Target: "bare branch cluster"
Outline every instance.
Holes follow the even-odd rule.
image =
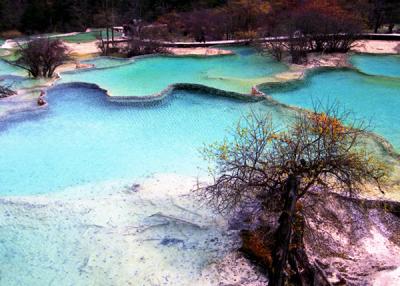
[[[353,46],[363,28],[362,20],[358,17],[350,13],[338,4],[331,3],[327,1],[311,1],[289,12],[282,12],[278,17],[284,20],[274,26],[267,29],[269,35],[277,37],[277,40],[266,43],[265,50],[278,60],[282,59],[284,54],[290,54],[293,63],[301,63],[306,61],[307,53],[316,52],[325,53],[348,52]],[[279,39],[280,36],[288,36],[283,39]]]
[[[341,193],[348,196],[353,196],[359,193],[365,185],[370,183],[381,187],[389,172],[389,168],[369,151],[363,139],[367,125],[362,122],[352,121],[349,113],[340,110],[337,105],[333,105],[322,112],[297,112],[285,130],[281,131],[276,128],[270,116],[261,116],[253,113],[246,117],[237,126],[230,140],[226,139],[222,144],[216,144],[206,149],[204,154],[217,165],[214,171],[214,183],[200,188],[200,194],[204,200],[221,212],[248,209],[256,203],[261,207],[259,211],[266,214],[279,213],[278,226],[271,236],[267,234],[265,225],[258,226],[255,232],[247,235],[259,237],[258,243],[254,244],[252,239],[245,239],[243,249],[247,249],[254,256],[267,265],[271,285],[282,286],[289,280],[303,281],[299,285],[309,285],[318,275],[317,268],[309,261],[303,241],[306,218],[302,203],[307,194],[316,194],[323,200],[327,200],[332,192]],[[256,218],[261,213],[253,213]]]
[[[280,131],[275,128],[271,116],[260,116],[253,113],[246,117],[238,124],[231,140],[226,140],[221,144],[211,146],[205,150],[206,156],[217,164],[214,172],[215,182],[211,185],[207,186],[202,189],[206,200],[220,211],[227,211],[233,209],[243,203],[249,203],[259,200],[280,203],[287,180],[291,176],[299,178],[299,199],[312,190],[322,193],[334,191],[344,192],[350,195],[356,195],[366,183],[374,183],[380,187],[389,169],[373,155],[364,144],[362,139],[365,135],[366,125],[362,122],[358,123],[350,120],[350,114],[340,110],[337,106],[333,106],[322,113],[315,112],[309,113],[298,112],[292,123],[285,131]],[[346,126],[341,122],[347,122]]]
[[[65,63],[69,58],[68,49],[62,41],[57,39],[55,40],[41,38],[30,41],[25,45],[19,45],[19,59],[11,64],[21,67],[28,71],[29,75],[33,77],[47,77],[49,78],[53,76],[56,69],[58,67]]]
[[[4,98],[10,96],[17,94],[16,93],[10,86],[0,85],[0,98]]]

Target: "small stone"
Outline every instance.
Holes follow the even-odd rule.
[[[43,97],[41,95],[38,99],[37,103],[39,106],[43,106],[47,104],[47,103]]]

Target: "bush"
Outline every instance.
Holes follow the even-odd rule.
[[[147,40],[131,39],[125,52],[128,57],[129,57],[152,54],[159,54],[166,53],[166,49],[161,44],[156,41],[152,40]]]
[[[8,86],[4,86],[0,85],[0,98],[3,98],[11,96],[16,94],[17,93]]]

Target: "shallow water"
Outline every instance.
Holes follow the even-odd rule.
[[[353,112],[355,118],[371,122],[371,129],[375,132],[383,136],[391,142],[397,150],[400,150],[400,123],[399,119],[400,97],[400,79],[390,79],[363,75],[359,73],[349,70],[331,70],[313,74],[306,81],[281,88],[263,88],[264,91],[280,102],[290,105],[302,107],[308,109],[313,109],[316,103],[320,103],[324,106],[334,103],[338,103],[347,110]]]
[[[11,75],[23,75],[24,73],[25,72],[21,69],[9,64],[5,61],[0,59],[0,79],[2,76]]]
[[[96,57],[96,58],[88,60],[82,61],[82,63],[95,65],[95,68],[109,68],[114,67],[131,64],[134,60],[132,59],[115,58],[111,57]]]
[[[276,123],[288,120],[289,111],[278,105],[272,105],[267,102],[246,102],[205,94],[177,91],[160,103],[149,105],[110,103],[103,92],[79,86],[61,85],[49,91],[47,109],[38,113],[25,113],[0,122],[0,266],[0,285],[61,285],[220,285],[222,275],[231,279],[226,285],[241,284],[240,275],[258,276],[247,270],[233,270],[239,264],[235,261],[224,271],[218,264],[231,251],[236,250],[237,233],[227,230],[226,221],[198,203],[188,193],[195,184],[193,176],[206,174],[207,164],[198,152],[203,145],[221,140],[240,118],[251,110],[264,113],[271,112]],[[192,82],[237,92],[248,93],[252,85],[265,81],[265,77],[287,68],[258,56],[251,49],[236,49],[239,55],[207,59],[159,57],[131,62],[107,58],[93,59],[99,70],[63,74],[63,82],[93,82],[109,90],[112,95],[146,95],[158,92],[173,82]],[[400,146],[400,127],[397,109],[400,105],[399,80],[367,76],[346,69],[316,74],[304,83],[284,89],[267,90],[273,97],[285,103],[310,108],[313,100],[338,100],[361,117],[374,120],[374,130],[388,138],[395,146]],[[0,73],[11,71],[0,63]],[[147,183],[151,174],[158,174]],[[131,186],[140,182],[142,187]],[[160,173],[170,174],[160,177]]]
[[[146,96],[159,93],[165,89],[170,85],[176,83],[187,83],[202,84],[207,86],[224,90],[248,94],[251,90],[252,86],[266,81],[265,78],[286,70],[288,68],[282,64],[276,62],[269,58],[259,55],[249,48],[235,49],[237,54],[229,56],[207,58],[191,57],[175,57],[161,56],[138,59],[127,65],[105,69],[91,70],[63,73],[61,83],[76,82],[84,82],[96,84],[102,88],[108,90],[109,95],[118,96]],[[104,65],[104,59],[100,58],[100,66]],[[92,61],[96,65],[96,60]]]
[[[203,145],[223,138],[228,128],[232,127],[241,116],[253,109],[264,112],[273,110],[264,103],[248,103],[234,100],[184,92],[175,92],[167,101],[157,105],[148,107],[109,103],[103,93],[95,89],[60,87],[49,91],[48,100],[50,105],[48,110],[37,115],[22,115],[19,122],[1,122],[0,145],[2,149],[0,156],[0,176],[1,195],[14,195],[46,193],[62,189],[69,186],[110,179],[139,177],[153,173],[178,173],[188,175],[196,175],[203,172],[197,167],[207,168],[198,151]]]
[[[368,74],[375,75],[393,77],[400,77],[400,55],[386,55],[388,56],[382,55],[378,56],[374,55],[368,55],[358,54],[360,55],[355,55],[351,57],[351,62],[355,67],[359,69],[363,72]]]

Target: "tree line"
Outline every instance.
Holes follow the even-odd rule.
[[[169,12],[173,10],[178,11],[182,11],[194,9],[194,7],[213,7],[222,4],[226,1],[224,0],[146,0],[41,0],[0,0],[0,31],[14,30],[18,30],[24,33],[62,32],[83,31],[89,27],[105,27],[107,23],[108,18],[114,18],[115,25],[120,25],[134,18],[142,18],[146,20],[152,21],[161,15]],[[106,17],[110,13],[113,17]]]
[[[230,38],[256,30],[267,23],[270,27],[285,19],[281,16],[290,11],[311,2],[327,2],[338,6],[360,19],[367,29],[377,32],[385,25],[388,32],[392,32],[396,23],[400,22],[400,4],[395,0],[357,0],[353,1],[339,0],[322,1],[308,0],[280,0],[276,1],[266,0],[128,0],[0,0],[0,31],[16,30],[28,34],[34,33],[84,31],[87,27],[104,27],[111,24],[121,25],[135,18],[151,22],[167,23],[174,32],[182,32],[189,35],[197,36],[204,33],[211,38]]]

